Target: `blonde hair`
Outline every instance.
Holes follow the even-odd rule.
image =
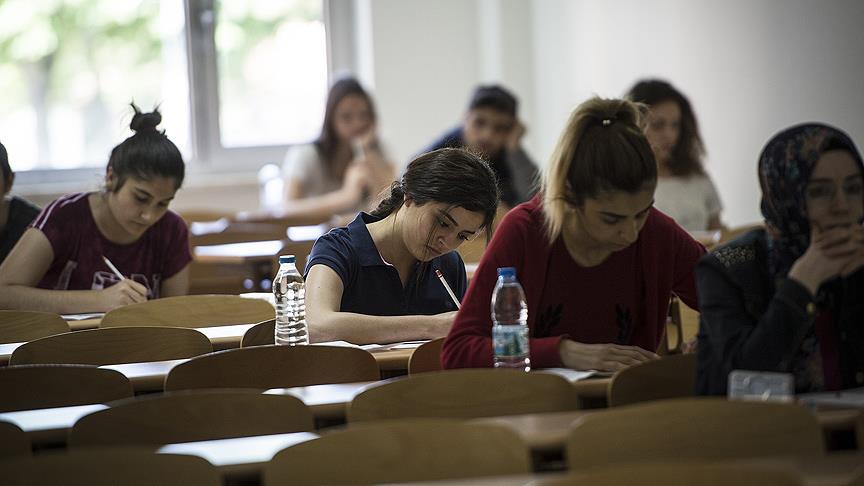
[[[586,198],[592,198],[605,191],[621,191],[635,193],[643,189],[647,183],[656,184],[657,172],[654,155],[642,131],[642,114],[646,111],[643,105],[620,99],[603,99],[594,97],[580,104],[571,115],[554,151],[550,161],[543,173],[541,185],[546,232],[550,244],[560,236],[567,216],[567,205],[581,207]]]

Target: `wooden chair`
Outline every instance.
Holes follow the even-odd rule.
[[[658,360],[645,362],[624,369],[616,373],[612,378],[608,391],[607,403],[611,407],[652,400],[694,396],[697,360],[695,354],[667,355]]]
[[[256,323],[274,316],[274,307],[265,301],[254,299],[245,299],[235,295],[186,295],[152,300],[117,308],[105,314],[100,324],[101,328],[128,326],[203,327]]]
[[[31,453],[31,443],[27,434],[14,424],[7,422],[0,421],[0,459],[12,456],[29,456]],[[0,466],[1,471],[3,466]]]
[[[454,418],[468,418],[570,410],[578,408],[578,398],[572,385],[565,379],[557,375],[494,369],[465,369],[423,373],[392,379],[371,386],[355,396],[348,409],[347,418],[349,423],[372,420],[425,417]]]
[[[529,473],[531,468],[528,450],[518,435],[507,429],[492,425],[470,424],[456,421],[428,420],[397,421],[360,427],[353,426],[345,430],[323,435],[319,438],[289,447],[276,454],[264,470],[264,485],[271,486],[286,484],[312,485],[321,484],[363,484],[435,480],[484,476]]]
[[[105,328],[72,332],[43,338],[23,344],[14,351],[10,359],[10,365],[31,364],[83,364],[98,365],[155,361],[187,358],[211,352],[212,346],[208,338],[194,329],[147,327],[125,327],[121,328]]]
[[[765,227],[764,223],[754,223],[731,228],[724,229],[721,234],[720,240],[716,246],[720,246],[729,241],[730,241],[739,236],[755,229],[763,228]]]
[[[169,372],[165,382],[165,391],[207,388],[250,388],[263,389],[379,380],[380,374],[376,359],[369,353],[357,348],[312,345],[306,346],[285,346],[269,345],[227,350],[198,357],[176,366]]]
[[[0,343],[26,342],[48,336],[69,332],[70,328],[67,322],[57,314],[33,311],[18,311],[0,310]]]
[[[573,424],[567,447],[568,464],[572,471],[598,464],[615,464],[645,461],[713,459],[775,455],[816,455],[824,453],[822,430],[816,418],[808,409],[792,404],[733,401],[715,398],[687,398],[652,402],[622,407],[583,416]]]
[[[247,330],[242,337],[240,345],[241,348],[246,347],[268,345],[273,345],[275,342],[275,318],[260,322]]]
[[[423,344],[415,349],[409,358],[408,367],[408,373],[413,374],[432,371],[438,371],[442,370],[440,355],[443,343],[445,338],[439,338]]]
[[[91,446],[152,445],[306,431],[313,431],[314,425],[312,413],[301,400],[289,395],[270,395],[247,391],[231,390],[208,390],[139,397],[112,403],[109,408],[87,415],[78,420],[70,431],[68,443],[70,447]]]
[[[61,484],[65,486],[152,486],[221,486],[222,480],[215,467],[203,458],[189,455],[156,454],[152,450],[129,448],[114,448],[110,450],[96,448],[71,452],[45,454],[8,460],[0,463],[4,484],[11,486],[52,486]]]
[[[118,371],[86,365],[52,365],[27,365],[0,367],[0,412],[103,403],[133,396],[133,388],[128,378]]]
[[[532,483],[538,486],[616,486],[628,484],[637,484],[647,486],[725,486],[729,485],[742,486],[799,486],[803,484],[801,478],[788,471],[771,468],[746,465],[713,463],[699,462],[630,464],[623,466],[593,468],[583,472],[573,472],[567,477],[545,479]]]

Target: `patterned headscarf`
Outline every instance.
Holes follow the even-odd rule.
[[[758,171],[762,193],[761,210],[769,230],[769,269],[773,277],[785,276],[791,266],[808,248],[810,241],[810,225],[807,217],[805,191],[816,163],[825,152],[838,149],[849,150],[864,174],[864,165],[857,149],[847,134],[831,126],[815,123],[809,123],[790,127],[775,135],[767,144],[760,155]]]

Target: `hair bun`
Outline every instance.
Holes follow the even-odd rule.
[[[142,113],[138,107],[133,102],[132,106],[135,112],[130,123],[130,128],[137,133],[151,130],[155,131],[157,126],[161,123],[162,117],[160,112],[156,109],[149,113]]]

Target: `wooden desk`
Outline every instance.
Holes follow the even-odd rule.
[[[65,446],[68,431],[78,419],[91,413],[107,408],[103,403],[86,405],[41,409],[0,413],[0,421],[5,421],[13,423],[23,430],[29,437],[34,448],[39,448],[53,446]]]
[[[359,382],[355,383],[314,385],[302,387],[282,388],[276,388],[265,391],[266,394],[291,395],[301,399],[311,410],[316,419],[322,419],[344,421],[348,406],[355,396],[364,390],[369,385],[376,382]]]

